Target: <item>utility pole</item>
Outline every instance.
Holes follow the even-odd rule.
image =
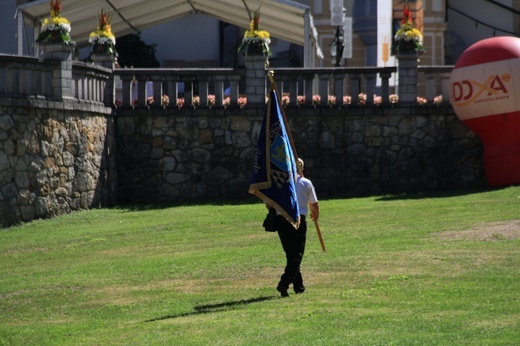
[[[343,27],[341,26],[335,26],[335,33],[334,38],[330,45],[331,49],[331,53],[332,63],[334,67],[338,67],[342,65],[342,59],[344,46],[343,45]]]
[[[343,4],[343,0],[330,0],[331,25],[334,26],[334,37],[332,41],[329,45],[332,63],[333,67],[338,67],[342,65],[344,45],[344,21],[346,10]]]

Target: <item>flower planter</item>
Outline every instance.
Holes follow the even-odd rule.
[[[42,42],[38,44],[42,50],[44,59],[49,59],[65,61],[72,57],[70,56],[74,50],[75,46],[72,44],[56,43]]]
[[[92,60],[96,63],[102,66],[113,69],[114,65],[117,61],[117,52],[115,47],[116,41],[115,37],[111,31],[110,16],[102,9],[98,17],[99,21],[97,29],[90,34],[89,41],[92,47]]]
[[[262,46],[258,43],[254,43],[256,42],[248,44],[245,54],[247,56],[251,55],[254,56],[263,56],[264,54]]]
[[[116,60],[113,54],[95,54],[91,56],[93,63],[107,68],[114,69],[115,61]]]

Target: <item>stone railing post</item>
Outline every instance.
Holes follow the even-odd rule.
[[[75,96],[75,86],[72,74],[72,53],[74,50],[74,45],[65,45],[60,43],[58,44],[40,44],[43,51],[43,59],[57,62],[52,68],[51,86],[52,84],[52,94],[51,98],[60,101],[68,99],[73,99]]]
[[[247,100],[248,104],[261,104],[265,103],[266,91],[266,72],[265,68],[266,62],[266,58],[261,54],[249,54],[245,56],[246,76],[246,88]]]
[[[417,68],[418,64],[417,60],[418,58],[416,50],[405,50],[397,53],[398,65],[398,92],[399,102],[416,102],[417,94],[417,80],[418,70]]]

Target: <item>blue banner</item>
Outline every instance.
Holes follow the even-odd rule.
[[[258,141],[249,193],[253,194],[275,209],[291,223],[297,229],[300,222],[300,215],[295,187],[296,173],[295,151],[293,147],[278,96],[275,90],[271,90],[265,114],[260,131]]]

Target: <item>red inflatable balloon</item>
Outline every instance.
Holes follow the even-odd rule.
[[[458,60],[452,72],[450,80],[450,92],[451,102],[455,112],[459,119],[479,136],[484,146],[484,161],[487,181],[490,186],[504,186],[520,184],[520,38],[510,37],[494,37],[477,42],[464,51]]]

